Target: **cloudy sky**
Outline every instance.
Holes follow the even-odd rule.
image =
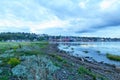
[[[67,35],[86,36],[105,37],[119,37],[120,39],[120,0],[0,0],[0,32],[26,32],[37,33],[39,34],[44,33],[52,35]]]

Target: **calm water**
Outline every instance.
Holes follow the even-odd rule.
[[[111,60],[109,60],[106,56],[107,53],[116,55],[120,55],[120,42],[80,42],[80,44],[78,45],[73,45],[75,46],[69,45],[67,45],[59,44],[58,48],[59,46],[59,49],[69,52],[69,54],[80,57],[82,56],[83,57],[90,57],[96,61],[98,62],[102,62],[110,64],[114,64],[118,66],[120,66],[120,62]],[[83,52],[85,51],[89,52],[87,53]]]

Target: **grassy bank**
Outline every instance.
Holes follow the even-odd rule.
[[[106,55],[108,59],[118,61],[120,61],[120,56],[107,53]]]

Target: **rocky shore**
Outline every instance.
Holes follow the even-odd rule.
[[[56,51],[57,54],[61,56],[67,60],[71,63],[74,63],[76,65],[80,65],[88,69],[96,74],[99,74],[105,77],[106,79],[104,80],[119,80],[120,78],[120,67],[113,65],[107,64],[102,62],[98,62],[94,61],[95,60],[90,61],[85,58],[81,57],[78,57],[72,56],[67,53],[63,51],[59,51],[61,50],[57,49],[57,45],[52,45],[51,50],[52,48],[55,52]],[[89,78],[85,80],[91,80]],[[99,80],[101,79],[97,79],[95,80]]]
[[[120,68],[113,65],[105,64],[101,62],[102,63],[99,63],[95,61],[89,61],[85,58],[72,56],[65,52],[58,49],[56,44],[50,44],[34,43],[30,43],[26,45],[22,45],[21,43],[21,46],[16,48],[13,47],[7,50],[0,54],[0,80],[119,80],[120,78]]]

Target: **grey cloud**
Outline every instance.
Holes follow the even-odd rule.
[[[120,13],[119,8],[114,11],[115,10],[108,12],[102,12],[99,10],[99,6],[98,6],[101,1],[102,0],[96,0],[98,1],[93,0],[89,0],[88,2],[87,9],[85,10],[81,9],[78,5],[78,3],[81,1],[77,0],[65,0],[67,1],[63,0],[60,1],[52,0],[50,2],[47,0],[40,0],[39,3],[41,5],[51,10],[54,14],[55,15],[61,19],[65,19],[68,18],[66,19],[75,18],[85,18],[86,20],[85,22],[79,21],[78,22],[74,20],[71,22],[69,23],[73,26],[71,26],[72,29],[74,25],[76,27],[78,28],[77,31],[74,32],[81,33],[94,32],[100,29],[102,29],[113,26],[117,26],[120,25],[120,17],[118,16],[119,14],[117,13]],[[94,18],[99,18],[98,19],[100,18],[102,22],[100,22],[100,23],[96,21],[96,19],[94,21]],[[81,25],[83,27],[87,27],[82,29],[81,29]],[[92,20],[87,20],[87,18],[91,19]],[[77,27],[80,26],[79,28]]]
[[[75,1],[71,0],[63,0],[59,1],[55,0],[47,1],[49,0],[38,0],[39,4],[49,9],[50,10],[52,10],[50,11],[58,17],[62,19],[64,19],[70,17],[80,17],[80,14],[84,14],[82,10],[79,6],[78,4],[79,0],[73,0]]]
[[[97,22],[95,18],[95,20],[91,19],[91,21],[89,20],[85,22],[84,23],[83,21],[84,25],[78,25],[81,26],[88,27],[86,28],[77,30],[76,33],[89,33],[98,31],[102,29],[104,30],[105,28],[114,27],[120,27],[119,24],[120,26],[120,18],[118,17],[114,18],[116,17],[106,17],[102,18],[103,17],[100,18],[101,22]]]

